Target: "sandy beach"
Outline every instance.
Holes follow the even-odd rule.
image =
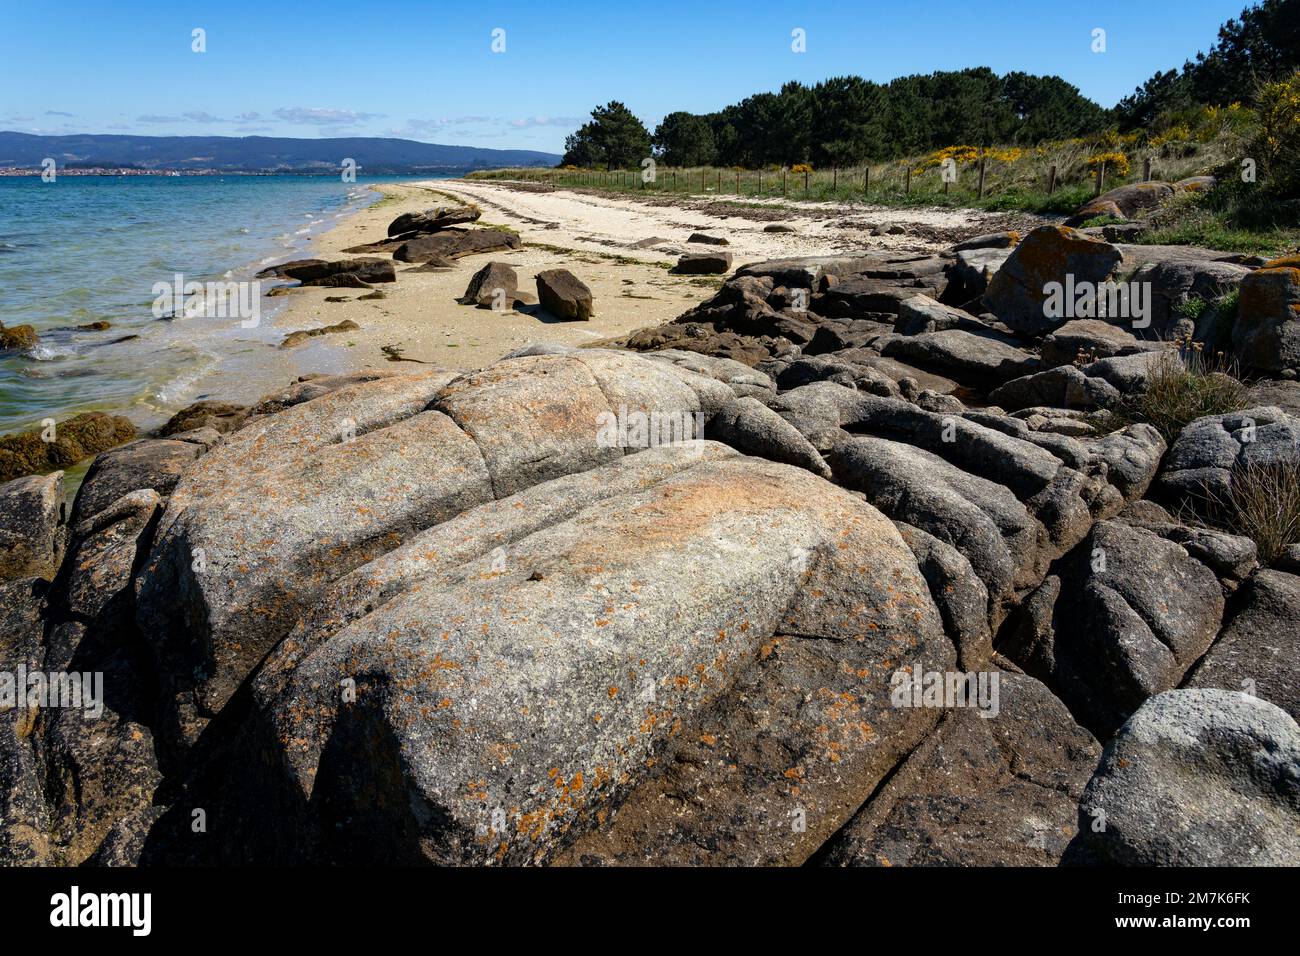
[[[638,329],[669,321],[714,293],[722,277],[676,276],[667,271],[681,253],[718,248],[686,242],[695,231],[726,238],[735,265],[779,257],[841,253],[859,249],[896,248],[900,253],[932,251],[957,234],[971,235],[1003,226],[1006,217],[967,210],[903,210],[818,203],[733,207],[707,196],[666,201],[614,198],[580,191],[535,189],[506,183],[444,180],[374,186],[384,197],[319,236],[308,254],[325,259],[347,258],[346,248],[385,238],[388,224],[401,213],[460,202],[481,208],[480,226],[502,226],[518,232],[524,246],[518,251],[469,256],[456,261],[453,271],[430,273],[398,262],[398,282],[379,285],[384,299],[361,300],[365,290],[300,287],[270,301],[282,305],[259,337],[265,343],[296,331],[354,321],[360,329],[316,337],[290,350],[264,345],[227,361],[197,388],[202,396],[247,401],[250,391],[275,387],[302,374],[349,371],[369,367],[393,367],[383,348],[395,347],[403,358],[451,368],[477,368],[532,342],[554,342],[581,346],[616,340]],[[489,261],[505,261],[518,272],[521,291],[535,292],[535,274],[545,269],[568,268],[592,289],[596,314],[590,322],[558,322],[535,305],[501,313],[457,304],[472,274]],[[791,226],[792,233],[763,232],[772,221]],[[896,234],[871,235],[898,226]]]

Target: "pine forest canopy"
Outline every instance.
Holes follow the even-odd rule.
[[[956,145],[1033,144],[1096,134],[1108,129],[1158,128],[1176,121],[1179,110],[1252,101],[1261,84],[1285,79],[1300,68],[1300,0],[1265,0],[1223,25],[1213,46],[1177,70],[1158,73],[1112,110],[1099,106],[1062,78],[1013,72],[1000,76],[987,67],[906,76],[881,84],[855,76],[834,77],[810,86],[792,80],[775,92],[757,93],[711,114],[671,112],[652,133],[624,104],[614,101],[593,111],[592,119],[567,139],[563,164],[581,167],[634,168],[652,154],[666,166],[733,166],[752,168],[808,162],[821,169],[888,160]]]

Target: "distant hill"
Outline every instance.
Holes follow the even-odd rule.
[[[163,137],[89,134],[46,136],[0,131],[0,167],[39,167],[44,159],[53,158],[60,167],[127,167],[162,170],[212,169],[245,172],[335,172],[346,158],[355,159],[362,174],[392,174],[514,166],[554,166],[561,156],[532,150],[514,150],[431,144],[396,138],[351,137],[308,139],[253,136],[246,137],[192,136]]]

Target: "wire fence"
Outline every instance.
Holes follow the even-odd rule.
[[[1063,199],[1073,203],[1085,191],[1095,195],[1126,182],[1151,180],[1153,173],[1149,159],[1137,178],[1102,167],[1092,170],[1073,163],[1064,170],[1056,163],[1037,164],[985,162],[957,168],[937,166],[919,171],[910,164],[894,163],[827,170],[793,169],[746,170],[714,167],[666,167],[659,164],[649,168],[601,170],[579,169],[513,170],[485,177],[526,179],[568,188],[588,188],[609,191],[758,200],[784,199],[819,201],[910,201],[920,203],[995,203],[1000,198],[1032,193],[1052,197],[1064,192]]]

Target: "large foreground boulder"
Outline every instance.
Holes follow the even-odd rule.
[[[282,784],[318,813],[303,825],[326,859],[426,859],[442,862],[544,862],[580,835],[600,828],[603,837],[575,851],[605,861],[800,862],[837,829],[900,756],[938,717],[932,710],[892,710],[883,694],[889,662],[915,658],[923,668],[950,669],[954,657],[910,552],[879,512],[804,470],[752,459],[705,444],[651,449],[592,472],[550,482],[466,512],[345,578],[272,656],[258,681],[257,698],[271,725],[266,737],[288,774]],[[807,827],[792,827],[791,800],[797,794]],[[355,702],[339,695],[340,682],[355,682]],[[684,796],[687,810],[662,816]],[[663,777],[650,773],[664,759]]]
[[[1170,690],[1148,701],[1110,742],[1079,806],[1079,829],[1082,844],[1103,863],[1136,866],[1300,866],[1300,726],[1279,707],[1245,694],[1218,690]]]
[[[72,466],[85,459],[134,438],[136,434],[135,426],[126,417],[98,412],[86,412],[71,417],[48,428],[44,427],[0,437],[0,482],[27,475]]]

